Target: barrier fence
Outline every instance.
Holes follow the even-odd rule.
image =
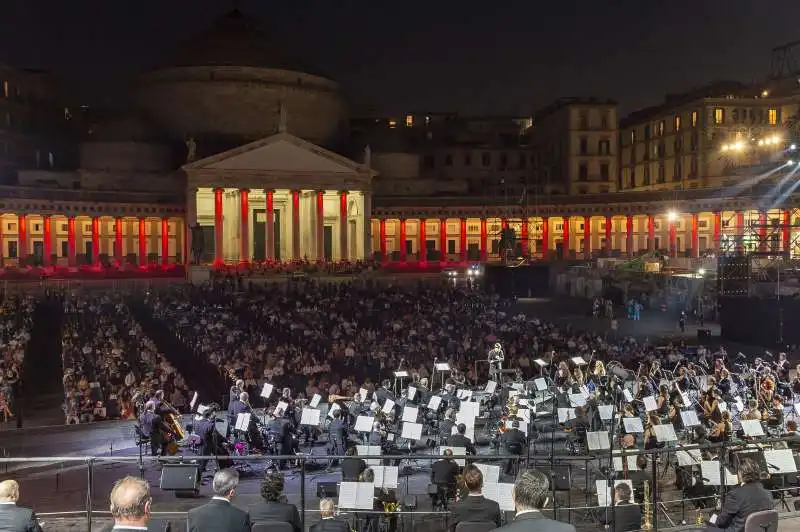
[[[574,523],[578,530],[596,528],[598,522],[614,518],[615,505],[605,506],[604,488],[613,486],[615,481],[623,477],[636,481],[635,475],[648,477],[650,490],[648,520],[654,530],[666,530],[707,519],[728,491],[736,487],[736,464],[744,457],[760,463],[765,486],[772,491],[777,510],[785,517],[793,517],[792,499],[800,494],[796,463],[797,457],[787,445],[800,443],[796,436],[777,438],[760,438],[757,444],[745,441],[699,445],[668,445],[654,449],[601,450],[582,455],[558,452],[553,442],[533,441],[528,455],[485,454],[468,456],[455,455],[451,458],[500,468],[499,484],[513,483],[516,472],[528,468],[534,468],[550,476],[550,502],[544,513],[558,520]],[[216,456],[190,455],[159,458],[139,456],[0,457],[0,463],[21,481],[24,498],[26,475],[20,464],[53,468],[57,474],[78,465],[85,466],[85,508],[68,512],[45,512],[37,506],[37,516],[54,518],[81,515],[86,521],[86,528],[91,532],[93,519],[108,516],[106,509],[95,509],[95,501],[103,500],[105,505],[114,479],[144,471],[157,461],[163,464],[187,462],[197,460],[216,460]],[[441,454],[357,456],[368,463],[401,464],[397,489],[398,511],[389,513],[347,509],[341,511],[357,523],[366,516],[376,513],[382,518],[396,519],[401,525],[426,530],[444,530],[448,528],[448,510],[434,508],[429,504],[430,470],[421,466],[441,459]],[[250,455],[219,458],[260,467],[268,460],[295,460],[299,462],[299,494],[287,488],[286,495],[299,509],[304,531],[318,512],[318,494],[313,490],[316,477],[327,474],[335,480],[341,479],[338,472],[323,473],[320,466],[326,466],[332,460],[342,460],[349,457],[320,455],[277,456]],[[95,476],[97,468],[109,464],[124,464],[131,466],[110,480],[107,469],[101,469],[106,479],[98,486]],[[500,501],[507,521],[513,519],[513,503],[508,499]],[[646,469],[635,471],[635,460],[640,454],[648,457]],[[412,479],[421,472],[428,477],[411,488]],[[183,516],[185,512],[178,511],[153,514]],[[636,502],[644,502],[642,493],[635,493]],[[195,507],[206,501],[199,499]],[[411,470],[405,472],[405,463]]]

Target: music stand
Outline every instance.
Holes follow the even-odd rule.
[[[393,372],[394,378],[393,386],[393,390],[396,396],[400,396],[400,390],[402,390],[403,384],[402,379],[410,377],[408,371],[402,370],[398,370]],[[398,382],[400,386],[398,388]]]
[[[444,376],[446,372],[450,372],[451,370],[449,363],[438,363],[438,362],[434,364],[434,370],[441,373],[441,387],[444,388],[445,380],[445,376]]]

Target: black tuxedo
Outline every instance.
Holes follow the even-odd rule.
[[[300,532],[301,528],[300,516],[297,507],[293,504],[274,502],[262,502],[248,506],[248,513],[251,523],[256,523],[266,521],[272,521],[283,522],[291,524],[295,532]]]
[[[726,495],[724,504],[717,518],[714,526],[710,526],[708,530],[723,530],[727,532],[743,532],[747,516],[755,512],[773,509],[773,498],[770,492],[763,488],[761,482],[753,482],[741,486],[731,491]]]
[[[472,455],[476,454],[476,449],[474,445],[471,440],[464,435],[460,434],[450,435],[447,441],[447,446],[454,447],[459,447],[466,448],[467,454]]]
[[[251,523],[247,512],[234,506],[230,502],[218,499],[213,499],[206,504],[188,511],[188,524],[187,528],[188,532],[217,532],[223,530],[227,532],[250,532],[251,527]]]
[[[458,464],[452,460],[446,459],[442,459],[433,463],[432,467],[431,482],[440,486],[447,486],[451,487],[455,485],[456,479],[459,469]]]
[[[642,518],[641,508],[638,504],[628,503],[620,503],[613,508],[607,508],[605,515],[600,515],[600,521],[602,524],[613,525],[612,532],[630,532],[640,530]]]
[[[9,503],[7,504],[0,504],[0,530],[7,532],[41,532],[41,529],[36,519],[35,514],[32,509],[17,506],[16,504]]]
[[[319,522],[309,527],[309,532],[350,532],[350,528],[347,522],[332,518],[326,518],[328,519],[323,519]]]
[[[367,469],[366,462],[362,459],[355,457],[344,458],[341,464],[342,482],[357,482],[359,477],[363,471]]]
[[[506,532],[576,532],[576,528],[570,524],[561,522],[546,518],[538,511],[527,512],[517,516],[514,521],[506,525],[495,530]]]
[[[499,527],[501,523],[501,512],[498,503],[482,496],[474,496],[470,495],[461,501],[450,506],[451,519],[450,524],[452,530],[455,530],[456,525],[460,522],[465,521],[480,521],[493,522]]]

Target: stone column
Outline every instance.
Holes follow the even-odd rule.
[[[214,188],[214,212],[215,234],[215,257],[214,264],[219,265],[224,264],[223,241],[223,188]]]
[[[43,215],[43,249],[43,265],[50,265],[51,260],[52,248],[51,216],[47,215]]]
[[[318,261],[325,261],[326,259],[325,255],[324,230],[324,191],[316,191],[316,252]]]
[[[186,250],[184,258],[184,264],[187,265],[190,263],[190,255],[192,255],[192,244],[193,232],[197,223],[197,188],[192,186],[187,187],[186,196],[185,235],[184,249]]]
[[[626,251],[629,258],[633,258],[634,248],[634,219],[632,215],[628,215],[626,218]]]
[[[93,217],[91,226],[92,230],[92,255],[91,260],[93,265],[99,264],[100,244],[100,238],[99,231],[100,233],[99,221],[99,217]]]
[[[300,247],[300,190],[291,190],[291,209],[292,231],[292,259],[295,260],[302,259]]]
[[[364,229],[364,253],[363,258],[368,259],[372,258],[371,224],[372,198],[371,191],[363,191]]]
[[[18,217],[18,257],[20,262],[25,261],[28,256],[28,245],[27,216],[21,213]]]
[[[648,240],[647,244],[648,248],[648,251],[652,253],[655,249],[655,228],[654,219],[653,215],[648,215],[647,220],[647,228]]]
[[[426,231],[426,219],[422,218],[418,220],[418,240],[419,244],[418,258],[418,262],[422,263],[427,261],[427,251],[426,242],[427,238]]]
[[[240,261],[244,264],[249,264],[250,260],[249,226],[249,189],[240,189],[240,205],[241,211],[240,230],[241,234],[240,243]]]
[[[273,261],[275,258],[275,249],[274,206],[274,191],[270,189],[265,189],[266,201],[266,218],[265,241],[265,257],[267,261]]]
[[[340,261],[349,261],[348,236],[348,226],[347,191],[340,191],[339,198],[339,233]],[[372,222],[366,219],[365,223],[370,223]]]
[[[138,236],[139,258],[139,266],[143,266],[147,265],[147,253],[146,230],[146,218],[142,217],[139,220]]]
[[[170,263],[168,262],[169,256],[169,217],[164,217],[161,221],[161,262],[162,266],[166,266]]]

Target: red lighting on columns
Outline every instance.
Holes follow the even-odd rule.
[[[19,247],[19,254],[20,260],[25,260],[28,256],[27,226],[27,219],[26,215],[22,214],[18,216],[18,225]]]
[[[526,216],[522,219],[521,230],[521,242],[522,256],[526,258],[529,254],[530,245],[529,247],[529,220]]]
[[[634,220],[632,215],[628,215],[626,218],[626,251],[628,257],[632,257],[634,252]]]
[[[224,264],[223,243],[223,188],[216,188],[214,191],[214,210],[215,232],[215,257],[214,264],[219,265]]]
[[[167,266],[169,262],[169,222],[168,218],[162,218],[161,223],[161,262],[162,266]]]
[[[488,258],[487,245],[487,220],[483,217],[480,222],[480,259],[482,262],[486,262]]]
[[[695,213],[691,215],[691,239],[692,257],[696,258],[699,257],[699,249],[698,226],[698,215]]]
[[[744,213],[741,211],[736,211],[736,220],[735,224],[736,234],[737,240],[740,241],[744,235]]]
[[[274,260],[275,256],[274,213],[274,190],[266,190],[266,227],[265,236],[266,242],[265,257],[267,261]]]
[[[790,244],[791,236],[791,219],[789,210],[784,210],[782,213],[783,222],[782,220],[782,251],[787,253],[791,252],[791,242]]]
[[[93,217],[92,220],[92,265],[98,265],[99,263],[100,242],[99,241],[99,217]]]
[[[441,218],[439,222],[440,238],[440,262],[447,262],[447,218]]]
[[[122,226],[122,218],[115,218],[115,256],[118,261],[123,262],[123,243],[122,239],[123,235]]]
[[[387,251],[386,226],[386,219],[381,218],[379,221],[379,241],[380,248],[381,258],[383,262],[388,262]]]
[[[605,216],[605,251],[607,256],[610,256],[611,254],[613,244],[612,239],[612,234],[613,220],[612,216]]]
[[[316,231],[317,253],[317,261],[326,261],[324,239],[324,191],[317,191],[316,198],[316,218],[317,224]]]
[[[460,251],[462,258],[462,262],[466,263],[468,259],[467,238],[467,218],[461,218],[460,221]]]
[[[421,218],[419,221],[419,253],[418,255],[420,263],[425,263],[427,260],[427,249],[426,220]]]
[[[75,221],[75,217],[68,217],[68,266],[75,266],[76,258],[76,242]]]
[[[349,259],[348,246],[349,248],[348,239],[348,210],[347,206],[348,200],[346,191],[341,191],[339,199],[340,204],[339,207],[340,229],[340,261],[348,261]],[[371,223],[371,220],[365,220],[365,223]]]
[[[570,255],[570,217],[567,216],[563,217],[562,252],[562,258],[567,259]]]
[[[648,244],[648,251],[653,252],[655,249],[655,228],[654,219],[653,215],[648,215],[647,222]]]
[[[713,213],[713,235],[714,249],[719,251],[721,244],[721,212],[717,211]]]
[[[46,266],[50,264],[52,251],[51,216],[44,216],[43,219],[44,243],[44,249],[43,264]]]
[[[401,262],[406,263],[406,219],[400,219],[400,258]]]
[[[542,217],[542,245],[541,250],[543,259],[548,259],[549,253],[549,242],[550,238],[549,233],[549,217]]]
[[[677,257],[677,247],[676,224],[674,221],[669,221],[668,226],[669,251],[670,257]]]
[[[298,190],[293,190],[292,193],[292,257],[295,261],[300,259],[300,203],[300,194]]]
[[[249,264],[250,255],[249,232],[249,189],[240,189],[241,225],[240,230],[241,234],[240,243],[240,261],[245,264]]]
[[[591,217],[585,215],[584,220],[584,258],[588,260],[591,256],[592,249],[591,242]]]
[[[146,230],[146,218],[139,218],[138,223],[139,227],[138,234],[139,260],[139,266],[147,266],[147,253]]]

